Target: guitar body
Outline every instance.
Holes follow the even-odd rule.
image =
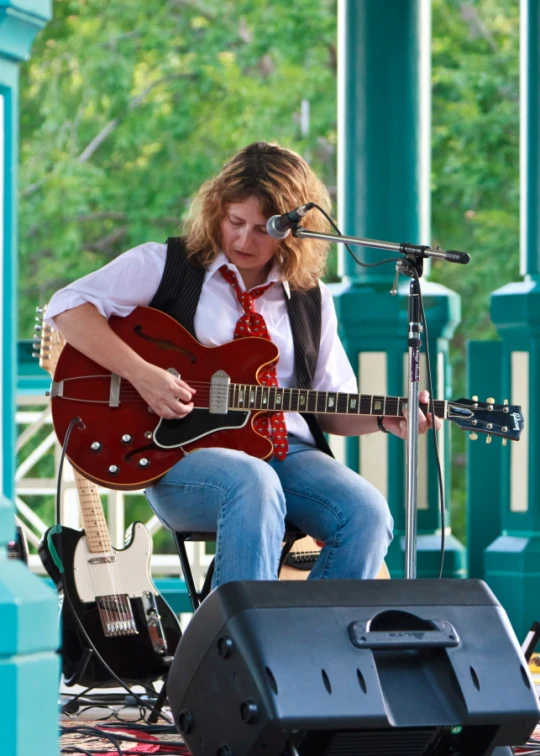
[[[130,541],[123,550],[113,550],[115,570],[114,579],[108,576],[107,563],[101,563],[87,548],[85,532],[63,527],[61,533],[46,532],[39,547],[39,554],[46,570],[57,586],[62,602],[61,620],[62,634],[62,670],[67,686],[77,684],[87,687],[100,685],[117,686],[117,682],[89,649],[89,645],[73,613],[75,611],[91,640],[104,660],[122,680],[133,683],[142,682],[148,683],[163,677],[169,669],[163,657],[173,656],[181,636],[181,631],[175,614],[157,591],[150,577],[151,540],[147,530],[140,522],[134,524]],[[127,595],[136,627],[136,633],[111,637],[104,634],[102,620],[96,599],[108,595],[115,587]],[[165,643],[158,652],[156,642],[159,632],[147,620],[147,606],[142,595],[153,595]],[[65,569],[61,575],[57,562],[57,554]],[[63,595],[66,588],[74,610]]]
[[[225,371],[234,383],[259,384],[258,375],[264,367],[278,359],[278,348],[269,340],[251,337],[236,340],[220,346],[204,347],[173,319],[161,312],[150,308],[138,307],[127,318],[113,317],[108,321],[111,328],[144,359],[157,366],[174,371],[197,390],[194,411],[182,420],[160,421],[127,381],[119,379],[117,407],[114,399],[115,379],[109,372],[67,344],[60,354],[54,375],[55,384],[62,383],[62,396],[56,396],[53,388],[51,405],[54,429],[62,445],[71,420],[78,415],[82,422],[74,427],[69,440],[67,455],[71,464],[90,480],[111,489],[134,490],[148,486],[157,480],[186,454],[199,448],[222,447],[244,451],[259,458],[268,458],[272,453],[272,446],[269,440],[256,432],[252,425],[256,412],[234,410],[224,414],[211,414],[208,408],[210,378],[218,371]],[[166,449],[154,441],[154,433],[158,427],[166,445],[173,434],[175,446]],[[110,466],[115,466],[116,472],[110,473]],[[121,441],[129,436],[130,442]]]
[[[402,417],[407,405],[406,398],[265,386],[262,381],[265,369],[277,363],[280,352],[270,340],[250,336],[213,347],[204,347],[172,318],[153,308],[137,307],[127,318],[111,317],[108,322],[114,332],[146,361],[179,376],[196,390],[194,410],[181,420],[164,420],[156,416],[131,384],[86,357],[67,344],[58,358],[51,391],[51,408],[54,427],[61,445],[74,418],[80,419],[72,428],[66,453],[74,468],[88,479],[107,488],[131,490],[147,487],[158,480],[186,454],[201,448],[220,447],[242,451],[265,460],[273,454],[272,442],[254,430],[254,421],[263,412],[295,412],[319,414],[366,415]],[[471,438],[483,433],[518,440],[523,427],[521,407],[480,402],[475,398],[453,402],[435,400],[433,407],[436,415],[453,421],[463,428],[474,431]]]

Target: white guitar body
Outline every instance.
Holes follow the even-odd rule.
[[[97,597],[126,594],[131,598],[141,597],[144,592],[158,593],[151,579],[150,563],[152,552],[151,538],[145,526],[141,523],[135,523],[132,529],[132,538],[125,548],[120,550],[115,549],[102,553],[91,552],[85,535],[78,542],[74,557],[74,580],[80,600],[85,603],[95,602]]]

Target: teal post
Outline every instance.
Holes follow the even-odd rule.
[[[2,752],[12,756],[56,756],[58,749],[58,714],[57,707],[59,672],[58,658],[55,651],[58,646],[58,601],[54,592],[28,570],[22,561],[7,559],[7,543],[14,536],[15,408],[16,366],[16,190],[18,99],[18,64],[27,57],[33,38],[51,16],[49,0],[23,0],[12,2],[0,0],[0,249],[2,298],[1,313],[2,346],[1,395],[1,435],[0,472],[2,487],[0,499],[0,709],[3,714]]]
[[[511,444],[505,466],[507,485],[504,491],[501,534],[485,551],[485,578],[505,608],[519,638],[523,639],[531,624],[540,617],[536,599],[540,590],[540,493],[539,436],[540,403],[536,389],[540,384],[540,218],[538,210],[540,191],[540,53],[538,31],[540,27],[540,0],[521,0],[521,272],[525,280],[505,286],[492,294],[491,313],[503,343],[503,377],[512,403],[522,405],[525,418],[525,428],[520,442]]]
[[[340,0],[338,31],[339,62],[338,79],[338,181],[340,226],[344,234],[395,242],[430,243],[430,86],[431,12],[429,0]],[[358,367],[361,392],[404,396],[407,390],[408,280],[401,277],[397,297],[389,294],[396,269],[394,264],[368,269],[360,268],[340,247],[340,271],[343,282],[333,287],[341,337],[353,365]],[[387,496],[395,521],[395,537],[386,561],[394,578],[404,575],[405,446],[401,440],[379,434],[331,442],[349,466],[361,473]],[[419,446],[418,509],[418,577],[432,577],[438,574],[441,520],[438,504],[436,467],[431,447],[422,436]],[[445,287],[422,280],[429,331],[435,398],[449,398],[448,343],[460,318],[459,297]],[[445,518],[446,547],[445,576],[460,577],[465,575],[465,548],[451,536],[448,506],[449,485],[448,432],[447,427],[439,436],[445,480],[447,507]],[[364,262],[372,263],[393,255],[355,246],[356,255]],[[421,388],[426,387],[426,366],[423,360]]]
[[[508,484],[507,469],[509,449],[502,446],[500,439],[494,437],[492,444],[485,444],[487,436],[477,434],[478,438],[467,443],[466,499],[468,574],[469,578],[484,579],[484,551],[501,532],[502,502],[508,497]],[[502,403],[507,394],[507,381],[503,379],[503,350],[501,341],[472,341],[468,342],[467,361],[467,397],[477,396],[480,401],[485,401],[489,398],[495,398],[498,403]]]

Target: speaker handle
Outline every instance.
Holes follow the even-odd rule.
[[[349,632],[352,642],[356,647],[381,650],[386,649],[405,649],[446,648],[458,646],[460,642],[456,630],[448,621],[428,620],[427,622],[431,627],[430,629],[392,630],[371,631],[367,629],[368,623],[357,621],[349,624]]]

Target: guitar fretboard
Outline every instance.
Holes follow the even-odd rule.
[[[319,414],[341,414],[395,416],[401,416],[407,405],[407,398],[361,394],[354,394],[242,384],[232,384],[229,388],[229,405],[231,409],[240,409],[314,413]],[[441,400],[434,400],[434,409],[437,417],[445,418],[447,401]],[[421,405],[423,410],[428,408]]]
[[[98,490],[96,485],[82,476],[76,469],[74,473],[78,491],[85,532],[89,551],[93,553],[106,553],[111,551],[111,545],[109,533],[102,506]]]

